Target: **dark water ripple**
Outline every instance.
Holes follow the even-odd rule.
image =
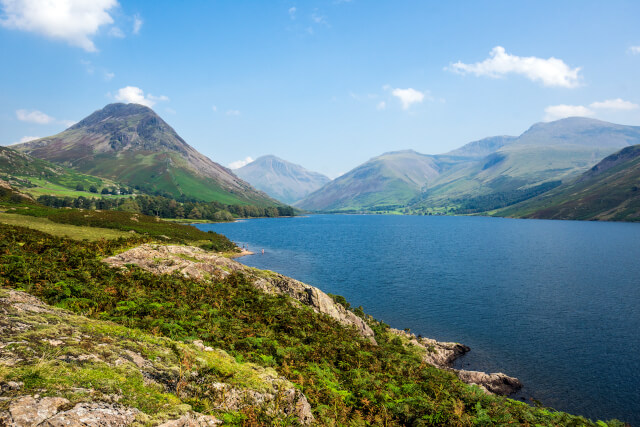
[[[617,418],[640,426],[640,224],[523,220],[471,217],[359,216],[320,215],[288,219],[258,219],[229,224],[199,225],[203,229],[221,232],[236,242],[249,244],[251,249],[265,249],[265,254],[240,258],[246,265],[274,270],[319,287],[327,292],[344,295],[353,305],[362,305],[367,312],[391,325],[440,340],[463,342],[473,350],[458,362],[459,367],[495,372],[501,371],[521,379],[526,386],[518,397],[528,399],[533,397],[548,406],[593,418],[608,419]]]

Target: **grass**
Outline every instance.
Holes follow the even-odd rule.
[[[129,237],[132,235],[126,232],[112,229],[91,227],[87,227],[56,223],[46,218],[12,214],[0,212],[0,222],[4,224],[26,227],[56,236],[65,237],[76,240],[81,240],[116,239],[122,237]]]

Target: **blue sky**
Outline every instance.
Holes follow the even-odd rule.
[[[521,133],[534,123],[574,114],[640,126],[640,1],[428,1],[422,0],[230,1],[0,0],[0,46],[3,60],[0,69],[0,143],[7,145],[29,138],[52,135],[112,101],[141,102],[150,105],[192,146],[223,165],[270,153],[334,177],[383,152],[410,148],[423,153],[438,154],[486,136]]]

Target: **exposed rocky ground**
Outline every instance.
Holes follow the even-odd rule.
[[[104,260],[107,264],[122,268],[129,264],[134,264],[147,271],[157,274],[180,274],[200,280],[209,277],[223,277],[235,272],[240,272],[248,276],[255,287],[267,293],[288,295],[297,301],[313,308],[316,312],[323,313],[337,320],[343,325],[356,328],[359,334],[375,343],[374,333],[364,320],[345,308],[319,289],[275,272],[255,269],[223,256],[190,246],[145,244]],[[402,338],[405,344],[416,346],[424,350],[423,361],[439,368],[452,370],[464,382],[477,385],[487,392],[504,395],[508,395],[523,387],[519,380],[501,373],[488,373],[450,369],[453,363],[459,357],[469,351],[469,347],[457,343],[441,342],[431,339],[417,336],[411,333],[391,328],[390,331]]]
[[[472,371],[452,369],[453,362],[459,357],[470,351],[470,348],[462,344],[449,342],[439,342],[429,338],[418,337],[414,334],[408,332],[395,329],[390,329],[391,332],[401,337],[410,345],[416,346],[424,349],[423,360],[427,363],[442,369],[450,370],[456,374],[461,381],[470,384],[477,385],[486,392],[494,394],[505,395],[509,395],[519,390],[523,385],[517,378],[511,377],[503,373],[487,373],[476,371]]]
[[[306,425],[313,421],[311,408],[304,395],[287,380],[278,376],[274,370],[247,363],[239,363],[223,351],[207,347],[199,341],[188,344],[150,335],[108,322],[92,320],[47,305],[31,295],[13,290],[0,290],[0,425],[15,426],[120,426],[124,425],[211,426],[222,423],[218,416],[248,408],[255,412],[263,412],[285,422]],[[195,412],[187,401],[208,405],[210,416]]]
[[[374,333],[365,321],[341,305],[334,302],[332,298],[319,289],[275,272],[255,269],[223,256],[190,246],[145,244],[104,260],[104,262],[116,267],[124,267],[128,264],[134,264],[147,271],[157,274],[168,274],[179,273],[197,279],[215,276],[224,277],[234,272],[240,272],[246,275],[252,282],[255,287],[269,294],[285,294],[302,303],[311,307],[317,312],[325,314],[335,319],[343,325],[355,327],[359,334],[375,342]]]

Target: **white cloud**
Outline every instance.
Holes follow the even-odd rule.
[[[217,110],[218,110],[216,105],[213,105],[212,108],[213,112],[217,112]]]
[[[629,52],[632,54],[637,55],[635,54],[640,54],[640,46],[632,46],[629,48]]]
[[[149,94],[145,95],[142,89],[132,86],[128,86],[123,88],[119,89],[114,98],[118,101],[126,103],[134,103],[144,105],[149,107],[153,107],[157,102],[163,101],[167,101],[170,99],[164,95],[160,96],[156,96]]]
[[[417,103],[422,103],[425,97],[425,94],[412,88],[402,89],[397,88],[392,90],[392,95],[400,99],[402,104],[402,108],[405,110],[409,109],[412,104]]]
[[[571,105],[559,104],[561,105],[550,106],[545,108],[545,121],[551,121],[558,120],[563,118],[580,116],[578,117],[588,117],[596,115],[592,110],[584,106],[578,105]]]
[[[296,7],[292,7],[288,9],[288,13],[290,17],[290,19],[295,20],[296,18],[296,13],[297,9]]]
[[[385,101],[381,101],[376,105],[377,110],[385,110],[386,108],[386,103]]]
[[[144,22],[140,17],[138,14],[136,14],[133,19],[134,19],[132,32],[135,35],[139,34],[140,31]]]
[[[58,122],[64,125],[68,128],[76,124],[77,122],[78,121],[68,120],[61,120]]]
[[[40,111],[36,110],[31,110],[31,111],[20,109],[15,112],[18,120],[31,123],[42,124],[48,124],[54,122],[55,120],[54,118]]]
[[[63,40],[72,45],[80,47],[89,52],[98,51],[91,38],[96,34],[101,26],[113,24],[113,19],[108,11],[119,5],[116,0],[0,0],[5,15],[0,20],[0,24],[7,28],[37,33],[50,38]]]
[[[251,157],[249,156],[244,159],[245,160],[240,160],[232,162],[227,166],[231,169],[237,169],[242,167],[254,161],[255,160]]]
[[[327,17],[321,14],[318,10],[319,9],[314,9],[313,13],[311,15],[311,20],[316,24],[322,25],[329,26],[329,24],[327,20]]]
[[[563,61],[553,57],[546,59],[534,57],[521,57],[508,54],[502,46],[496,46],[490,53],[490,57],[481,62],[466,64],[459,61],[446,69],[462,74],[470,73],[479,76],[486,76],[497,78],[512,73],[522,75],[533,81],[540,82],[545,86],[555,86],[573,88],[579,86],[581,67],[571,68]]]
[[[226,115],[231,116],[238,116],[240,115],[240,111],[238,110],[228,110],[226,113]]]
[[[590,107],[596,109],[621,110],[633,110],[639,108],[639,105],[633,103],[629,101],[622,100],[620,97],[616,99],[607,100],[600,102],[594,102],[590,104]]]
[[[112,80],[115,76],[116,75],[112,72],[105,71],[104,74],[104,80],[108,81]]]
[[[124,32],[118,27],[114,27],[111,27],[108,33],[109,36],[117,38],[124,38],[125,36]]]
[[[25,136],[20,139],[20,140],[13,143],[11,145],[23,143],[28,142],[34,140],[40,139],[42,137],[36,136]]]

